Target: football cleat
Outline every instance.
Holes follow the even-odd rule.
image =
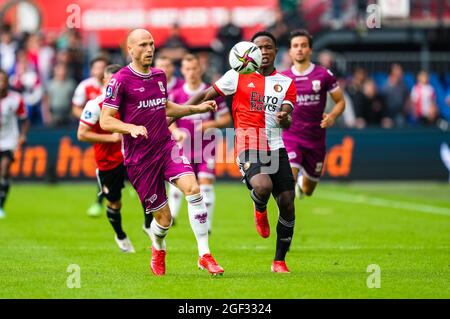
[[[254,207],[254,220],[256,228],[257,231],[260,236],[264,238],[268,238],[270,234],[270,227],[267,216],[267,211],[261,212],[257,211],[256,207]]]
[[[121,251],[125,253],[135,253],[135,250],[131,242],[127,237],[121,240],[120,238],[119,240],[116,234],[115,239],[115,240]]]
[[[164,250],[159,250],[155,249],[152,245],[152,253],[150,265],[151,270],[155,276],[161,276],[165,275],[165,263],[166,251]]]
[[[6,218],[6,214],[2,208],[0,208],[0,219]]]
[[[98,217],[102,215],[102,205],[98,203],[94,203],[89,207],[87,211],[87,215],[91,217]]]
[[[224,269],[219,265],[217,263],[211,254],[206,254],[201,257],[199,257],[198,264],[199,269],[206,269],[212,276],[221,275],[224,273]]]
[[[273,261],[271,268],[272,273],[273,272],[280,273],[290,273],[289,269],[288,269],[286,264],[285,261]]]

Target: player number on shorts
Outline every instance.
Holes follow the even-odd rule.
[[[317,172],[315,173],[321,173],[323,166],[323,162],[318,162],[316,165],[315,171]]]

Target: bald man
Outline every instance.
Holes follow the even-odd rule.
[[[189,115],[214,111],[218,108],[214,101],[209,101],[196,105],[180,105],[167,100],[167,81],[164,72],[151,66],[155,49],[153,37],[146,29],[135,29],[128,35],[127,46],[132,62],[113,76],[108,85],[99,124],[105,130],[123,134],[125,164],[129,178],[148,214],[153,214],[154,218],[147,232],[152,240],[152,255],[150,265],[152,271],[157,277],[165,274],[166,243],[165,238],[172,223],[171,213],[168,207],[164,181],[172,183],[183,192],[187,200],[190,223],[197,241],[199,254],[198,267],[206,270],[213,275],[220,275],[224,272],[211,255],[208,242],[207,210],[191,165],[178,146],[171,138],[171,134],[167,126],[166,117],[180,118]],[[120,116],[120,120],[115,117],[118,112]]]

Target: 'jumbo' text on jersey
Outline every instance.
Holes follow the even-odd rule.
[[[240,74],[233,70],[229,70],[213,85],[216,91],[222,96],[234,94],[232,105],[232,114],[234,119],[235,131],[235,147],[236,155],[239,155],[242,151],[250,149],[259,150],[275,150],[284,147],[281,134],[282,130],[276,122],[276,114],[281,111],[281,104],[290,104],[293,108],[296,101],[296,91],[292,79],[281,74],[275,71],[268,76],[264,76],[257,72],[249,74]]]
[[[333,74],[327,69],[323,67],[315,65],[311,63],[310,67],[302,73],[297,72],[294,67],[281,73],[291,78],[294,81],[297,92],[297,103],[292,114],[292,123],[289,129],[283,133],[295,138],[305,147],[310,148],[325,147],[325,135],[326,130],[320,127],[326,104],[327,94],[333,92],[338,89],[338,84]]]
[[[99,170],[104,171],[113,169],[123,162],[122,145],[121,141],[116,143],[94,143],[94,148],[95,160]],[[93,100],[89,100],[84,108],[80,118],[80,122],[91,127],[94,132],[100,134],[111,134],[111,132],[105,131],[101,128],[99,123],[102,105],[103,104],[104,96],[100,96]]]
[[[141,136],[134,138],[129,134],[123,136],[125,162],[125,166],[143,164],[148,156],[154,156],[162,150],[167,148],[168,144],[172,144],[171,134],[167,126],[166,117],[167,90],[165,73],[161,70],[152,67],[148,74],[142,74],[132,69],[131,64],[114,74],[110,81],[106,91],[106,95],[103,106],[118,109],[120,117],[123,122],[146,127],[148,138]]]
[[[0,151],[14,151],[17,146],[18,142],[19,134],[18,119],[27,119],[27,111],[23,100],[20,94],[15,92],[9,91],[7,96],[0,100]]]

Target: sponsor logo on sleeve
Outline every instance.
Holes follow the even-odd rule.
[[[91,112],[86,110],[84,113],[84,119],[85,119],[87,120],[92,118],[92,114]]]

